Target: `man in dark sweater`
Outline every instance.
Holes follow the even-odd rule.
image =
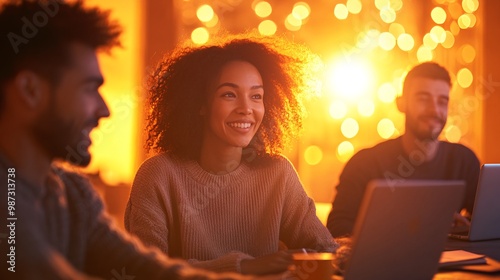
[[[405,133],[400,137],[386,141],[368,149],[361,150],[349,160],[340,176],[335,199],[332,205],[332,210],[328,218],[327,226],[333,237],[343,236],[352,234],[353,228],[367,184],[371,179],[387,179],[390,183],[410,179],[462,180],[466,181],[466,194],[462,207],[471,214],[473,206],[480,167],[479,161],[473,151],[463,145],[439,141],[438,138],[447,120],[449,96],[451,84],[449,73],[444,67],[432,62],[427,62],[416,66],[406,76],[403,87],[403,94],[397,100],[398,109],[406,115],[405,128]],[[469,223],[457,213],[455,219],[457,223]]]
[[[97,50],[119,45],[120,26],[108,20],[108,14],[96,8],[85,8],[81,2],[67,3],[60,1],[13,1],[0,7],[0,220],[0,279],[89,279],[95,277],[110,279],[241,279],[237,274],[214,274],[192,268],[184,262],[170,259],[154,250],[145,248],[136,240],[118,230],[105,212],[103,203],[87,179],[80,175],[63,170],[54,164],[54,160],[64,160],[74,165],[85,166],[90,162],[90,131],[97,126],[100,118],[109,116],[109,111],[98,90],[103,81],[96,55]]]

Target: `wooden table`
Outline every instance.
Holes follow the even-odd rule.
[[[500,262],[500,239],[494,240],[482,241],[478,241],[472,242],[450,239],[449,239],[446,245],[445,250],[464,250],[475,253],[479,254],[483,254],[492,259]],[[457,280],[461,279],[465,280],[469,279],[478,280],[500,279],[500,272],[492,274],[480,273],[461,271],[440,271],[435,275],[434,280]]]

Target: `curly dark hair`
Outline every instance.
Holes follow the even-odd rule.
[[[217,43],[199,47],[180,47],[162,61],[150,77],[149,98],[150,107],[147,126],[148,136],[146,145],[149,150],[172,153],[183,158],[197,159],[200,152],[204,124],[199,113],[200,109],[207,99],[209,85],[216,77],[227,62],[237,60],[249,62],[257,68],[263,80],[265,114],[262,122],[256,134],[247,148],[251,148],[258,154],[280,154],[283,149],[300,131],[304,115],[303,97],[317,93],[314,67],[321,65],[320,59],[303,46],[278,37],[261,37],[248,34],[222,39]]]
[[[102,11],[97,8],[85,8],[82,1],[67,3],[62,0],[19,0],[17,1],[9,1],[1,6],[0,11],[0,59],[1,63],[0,72],[0,111],[3,103],[3,88],[6,82],[11,79],[22,70],[28,69],[35,72],[48,80],[53,86],[57,84],[62,72],[71,62],[68,48],[71,43],[80,43],[93,48],[107,50],[114,46],[120,46],[119,37],[122,28],[115,22],[109,20],[109,11]]]

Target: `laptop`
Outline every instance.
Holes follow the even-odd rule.
[[[350,259],[347,262],[343,279],[347,280],[352,279],[358,280],[367,279],[432,279],[438,268],[439,260],[445,245],[453,219],[453,214],[459,207],[464,198],[465,186],[465,181],[405,180],[396,182],[387,180],[374,180],[369,183],[353,231],[353,245]]]
[[[483,164],[480,173],[470,225],[469,229],[462,232],[453,232],[449,234],[450,237],[464,240],[475,241],[493,239],[500,239],[500,164]]]

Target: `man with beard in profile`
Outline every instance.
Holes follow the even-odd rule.
[[[395,182],[410,179],[461,180],[466,180],[466,196],[462,206],[468,213],[472,213],[480,167],[479,161],[473,151],[463,145],[441,141],[437,139],[445,125],[447,118],[451,84],[449,73],[445,68],[433,62],[426,62],[416,66],[409,71],[404,81],[402,94],[397,100],[397,106],[400,111],[405,114],[405,132],[402,136],[378,144],[373,147],[359,151],[346,164],[340,176],[336,194],[328,220],[327,225],[333,237],[351,235],[353,228],[367,184],[371,179],[383,179]],[[455,225],[467,225],[469,221],[457,213],[455,217]]]
[[[171,259],[152,249],[147,249],[137,240],[116,228],[105,211],[103,203],[86,178],[78,174],[66,171],[54,164],[54,160],[65,160],[75,165],[84,166],[89,164],[91,157],[88,149],[91,144],[89,134],[101,118],[108,117],[110,113],[99,91],[104,79],[100,71],[96,51],[119,45],[120,26],[108,19],[108,13],[95,8],[86,8],[81,1],[43,1],[23,0],[4,3],[0,8],[0,216],[0,279],[89,279],[95,277],[110,279],[250,279],[236,274],[216,274],[194,269],[185,262]]]

